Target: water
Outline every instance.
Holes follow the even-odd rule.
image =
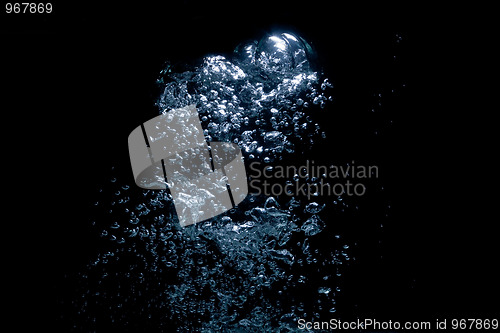
[[[343,268],[349,259],[348,248],[335,230],[335,225],[324,214],[325,204],[293,197],[279,198],[251,195],[235,209],[212,219],[184,228],[179,228],[170,194],[166,191],[141,190],[114,177],[104,188],[96,205],[104,213],[96,215],[94,223],[103,240],[99,253],[82,274],[81,299],[74,302],[81,320],[93,331],[103,325],[141,329],[146,325],[149,331],[255,332],[266,331],[296,331],[298,317],[312,321],[337,310],[333,306],[340,287]],[[324,140],[325,134],[311,115],[315,112],[331,112],[328,107],[332,85],[316,68],[313,50],[302,38],[284,32],[239,45],[231,56],[213,55],[203,58],[199,64],[179,73],[170,65],[164,69],[159,83],[163,89],[157,103],[160,112],[192,104],[197,105],[207,141],[224,141],[238,143],[246,161],[274,162],[295,156]],[[328,240],[327,247],[318,237]]]

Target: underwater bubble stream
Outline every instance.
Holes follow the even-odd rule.
[[[96,204],[102,213],[95,216],[93,224],[101,231],[102,243],[101,251],[82,273],[81,298],[74,305],[83,321],[94,329],[103,323],[118,327],[134,327],[135,322],[147,323],[159,331],[247,332],[276,331],[296,331],[298,317],[317,321],[322,313],[336,313],[336,296],[341,289],[342,273],[350,258],[349,247],[335,231],[333,224],[324,213],[324,204],[293,197],[279,198],[251,194],[235,209],[209,220],[183,228],[179,227],[169,191],[142,190],[113,177]],[[238,45],[231,56],[213,55],[204,57],[200,63],[185,71],[177,72],[174,66],[166,66],[159,81],[163,91],[156,102],[160,112],[196,103],[207,141],[234,142],[240,146],[246,163],[253,161],[271,163],[300,155],[312,146],[323,142],[325,134],[309,111],[326,112],[332,86],[311,61],[314,56],[311,46],[299,36],[283,32]],[[326,232],[332,234],[327,246],[316,244],[317,237]]]

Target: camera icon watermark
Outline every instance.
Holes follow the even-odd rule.
[[[204,136],[197,110],[194,104],[185,107],[168,111],[147,121],[133,130],[130,134],[128,140],[129,152],[133,174],[136,185],[144,189],[159,190],[164,190],[168,188],[171,194],[180,225],[185,226],[209,219],[225,212],[233,208],[245,199],[248,193],[247,176],[241,150],[236,144],[225,142],[211,142],[209,145]]]

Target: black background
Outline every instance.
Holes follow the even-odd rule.
[[[278,29],[296,32],[312,43],[327,77],[334,83],[334,101],[323,121],[330,131],[330,153],[347,158],[353,156],[380,163],[390,207],[383,234],[372,236],[360,223],[358,237],[362,245],[355,250],[358,261],[347,274],[342,299],[346,315],[393,319],[476,318],[498,316],[498,216],[486,212],[496,204],[494,177],[494,124],[487,116],[497,111],[483,101],[490,69],[485,65],[491,40],[486,36],[492,25],[486,9],[464,10],[418,6],[344,6],[315,3],[218,3],[188,1],[153,5],[139,4],[55,3],[52,15],[1,14],[2,101],[4,157],[7,201],[4,205],[5,272],[16,281],[11,306],[20,311],[19,326],[57,317],[57,313],[44,314],[53,307],[65,283],[64,275],[78,272],[98,250],[96,231],[90,227],[88,212],[99,184],[108,180],[111,166],[129,164],[126,138],[134,127],[157,114],[154,104],[156,93],[155,81],[164,61],[183,62],[211,53],[229,53],[240,42]],[[378,93],[383,93],[382,105],[375,114],[371,112]],[[131,183],[132,177],[126,172],[121,176]],[[403,40],[396,44],[397,33]]]

